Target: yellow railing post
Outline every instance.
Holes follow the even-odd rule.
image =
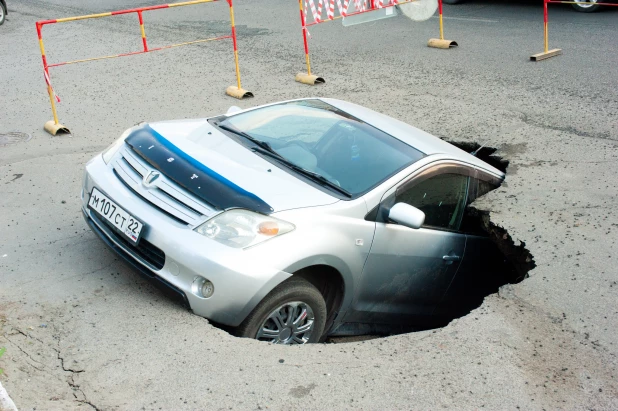
[[[442,9],[443,11],[442,4],[442,0],[438,0],[439,24],[439,39],[431,38],[428,42],[428,47],[447,49],[453,47],[458,46],[457,42],[450,40],[445,40],[444,37],[443,16]]]
[[[45,81],[47,85],[47,90],[50,101],[52,111],[53,119],[45,123],[44,129],[54,136],[59,132],[66,133],[71,133],[68,129],[59,123],[54,97],[54,93],[49,75],[48,67],[46,58],[44,45],[42,37],[42,25],[37,21],[36,27],[43,64]]]
[[[530,60],[535,61],[539,61],[555,56],[562,54],[562,49],[557,49],[549,50],[548,31],[548,6],[549,0],[543,0],[544,24],[544,41],[543,39],[544,47],[544,52],[535,54],[530,56]]]
[[[237,43],[234,14],[233,7],[233,0],[227,0],[229,7],[230,11],[231,33],[233,43],[233,47],[235,63],[235,67],[237,83],[237,86],[229,86],[226,90],[226,94],[236,98],[241,99],[247,97],[253,97],[252,93],[242,89],[241,84],[241,77],[240,73],[238,56]]]
[[[302,0],[299,0],[300,15],[302,30],[304,46],[305,58],[307,69],[307,73],[299,73],[295,76],[295,80],[304,84],[313,85],[325,83],[324,78],[317,76],[312,74],[311,69],[309,53],[307,35],[307,30],[306,23],[305,14],[303,9]]]

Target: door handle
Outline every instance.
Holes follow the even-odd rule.
[[[447,262],[449,262],[460,261],[461,257],[456,255],[445,255],[444,257],[443,255],[443,260]]]

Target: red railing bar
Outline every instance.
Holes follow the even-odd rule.
[[[113,55],[97,57],[63,62],[51,64],[46,65],[47,68],[56,67],[70,64],[87,62],[92,61],[121,57],[148,53],[153,51],[157,51],[171,48],[203,42],[221,40],[231,38],[233,37],[230,35],[226,35],[213,38],[192,41],[175,44],[154,48],[150,48],[146,51],[140,51],[130,52]]]

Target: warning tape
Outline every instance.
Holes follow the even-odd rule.
[[[48,74],[46,70],[44,70],[44,74],[45,80],[53,96],[58,103],[62,102],[61,101],[59,97],[55,92],[53,88]]]
[[[308,15],[307,11],[310,10],[315,23],[320,23],[324,21],[322,18],[324,8],[326,7],[326,14],[327,20],[333,20],[335,17],[335,6],[336,6],[341,16],[345,17],[349,15],[348,9],[350,4],[350,0],[344,0],[343,3],[339,0],[328,0],[327,6],[324,0],[318,0],[317,7],[315,4],[315,0],[305,0],[305,5],[304,14]],[[351,0],[354,5],[355,13],[395,6],[399,2],[396,0],[387,0],[389,1],[386,5],[383,0],[371,1],[373,0]],[[368,1],[371,5],[367,5]]]

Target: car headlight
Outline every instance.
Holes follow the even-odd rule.
[[[105,164],[108,164],[112,158],[123,144],[126,138],[135,130],[140,126],[134,126],[124,131],[121,136],[102,152],[102,156]]]
[[[295,229],[294,225],[288,222],[272,217],[241,209],[232,209],[217,215],[204,223],[194,230],[207,237],[229,246],[236,248],[246,248],[260,243],[275,237],[289,232]]]

